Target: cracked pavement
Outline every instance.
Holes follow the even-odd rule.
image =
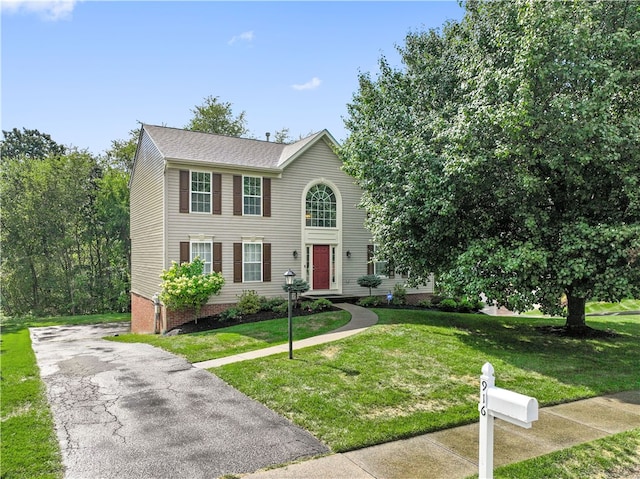
[[[208,371],[195,368],[183,359],[146,344],[130,344],[105,341],[103,337],[126,332],[124,324],[96,325],[42,327],[30,329],[32,343],[55,421],[56,432],[61,446],[66,478],[90,479],[123,478],[213,478],[228,474],[248,473],[269,466],[329,452],[328,448],[308,433],[267,408],[236,390]]]

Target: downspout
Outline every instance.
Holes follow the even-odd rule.
[[[152,300],[154,303],[154,314],[155,312],[154,321],[154,334],[157,334],[159,332],[160,314],[160,304],[159,297],[158,293],[155,293],[152,298]]]

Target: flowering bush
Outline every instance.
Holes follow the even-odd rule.
[[[200,258],[196,258],[190,263],[179,264],[174,262],[169,270],[163,270],[161,277],[162,281],[160,299],[167,308],[180,310],[194,308],[196,320],[203,305],[207,303],[210,296],[219,293],[225,282],[222,274],[214,272],[207,274],[203,274],[204,268],[204,263]]]

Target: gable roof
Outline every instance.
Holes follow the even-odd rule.
[[[330,144],[337,145],[337,143],[327,130],[323,130],[308,137],[291,144],[286,144],[250,139],[226,136],[208,133],[145,124],[142,126],[165,160],[184,161],[190,162],[194,161],[223,166],[234,166],[254,168],[264,168],[282,170],[292,161],[322,138]]]

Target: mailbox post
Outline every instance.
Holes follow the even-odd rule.
[[[527,396],[508,390],[496,387],[493,366],[487,362],[482,368],[482,374],[480,378],[480,400],[478,408],[480,414],[479,451],[479,479],[493,479],[493,473],[494,418],[496,417],[525,428],[531,428],[531,423],[538,419],[538,404],[535,398]]]

